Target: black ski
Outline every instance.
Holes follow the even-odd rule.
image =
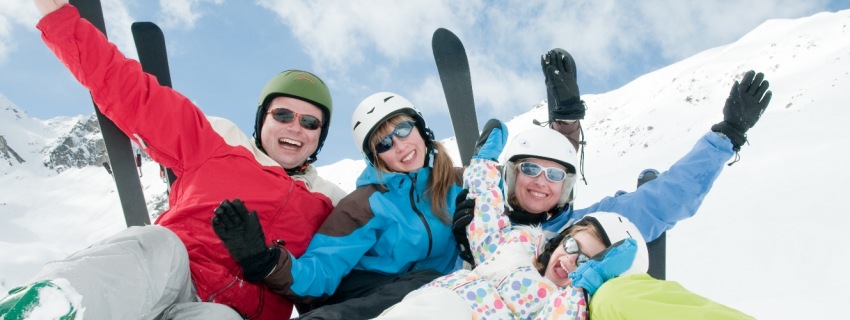
[[[104,116],[95,105],[95,110],[107,150],[112,174],[117,186],[118,193],[122,206],[127,226],[149,225],[150,221],[135,159],[133,153],[132,145],[128,137],[109,119]],[[86,19],[106,35],[105,25],[100,0],[70,0],[70,3],[78,9],[82,17]]]
[[[173,87],[172,86],[165,42],[163,33],[159,27],[152,22],[134,22],[131,27],[134,41],[142,68],[145,72],[155,76],[161,86]],[[171,186],[177,178],[171,169],[167,169],[160,165],[160,170],[164,174],[167,181],[169,192]]]
[[[468,60],[463,44],[455,34],[445,28],[439,28],[433,33],[432,44],[432,49],[449,110],[463,166],[468,166],[473,153],[476,142],[479,136],[478,125],[471,82],[471,78]]]
[[[656,239],[647,243],[649,262],[648,274],[657,279],[662,280],[666,280],[666,232],[664,232]],[[646,169],[639,174],[637,186],[638,188],[645,183],[655,179],[659,173],[653,169]]]

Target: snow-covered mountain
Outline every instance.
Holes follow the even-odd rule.
[[[850,10],[836,13],[823,13],[801,19],[768,21],[734,43],[709,50],[639,78],[615,91],[583,97],[590,109],[583,124],[587,139],[585,174],[589,185],[578,185],[577,207],[583,207],[619,190],[633,190],[637,173],[648,166],[663,170],[688,151],[695,141],[722,118],[721,111],[733,81],[750,69],[765,72],[774,94],[771,105],[750,133],[750,144],[742,147],[741,161],[725,169],[696,216],[677,225],[668,235],[668,278],[698,293],[762,319],[831,318],[841,313],[843,302],[850,300],[850,254],[843,244],[843,234],[850,221],[841,201],[850,171],[843,168],[850,162],[850,128],[850,107],[850,15]],[[95,131],[87,131],[91,117],[62,118],[45,121],[28,118],[23,111],[0,95],[0,218],[0,289],[7,290],[26,281],[45,261],[62,257],[124,227],[113,182],[100,164]],[[364,162],[347,159],[319,169],[321,175],[351,188]],[[142,179],[149,199],[165,191],[155,163],[145,161]],[[507,122],[513,135],[532,125],[532,119],[544,120],[547,114],[543,103]],[[458,156],[453,138],[444,141],[454,158]],[[333,135],[331,139],[346,139],[344,135]]]

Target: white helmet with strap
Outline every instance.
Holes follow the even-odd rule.
[[[559,132],[548,128],[534,127],[520,133],[506,145],[501,156],[501,161],[504,167],[503,176],[505,182],[504,186],[506,199],[510,199],[513,194],[516,180],[516,161],[528,158],[538,158],[553,161],[567,168],[567,177],[564,182],[562,193],[557,204],[559,208],[564,206],[571,201],[570,195],[576,180],[575,174],[576,170],[576,152],[569,140]]]
[[[426,145],[427,150],[426,154],[429,154],[434,148],[433,144],[434,138],[432,131],[428,129],[421,114],[415,106],[409,101],[403,97],[397,94],[389,92],[380,92],[372,95],[363,100],[354,111],[351,122],[352,133],[356,146],[364,154],[364,158],[374,164],[375,162],[375,156],[372,152],[369,145],[369,139],[380,124],[393,117],[400,114],[404,114],[409,116],[414,119],[415,125],[418,129]],[[425,160],[425,165],[427,166],[430,158],[426,155]]]
[[[638,249],[634,260],[630,268],[620,275],[624,275],[646,273],[649,266],[648,250],[645,241],[637,227],[627,218],[615,213],[607,212],[595,212],[585,216],[575,224],[584,223],[594,224],[600,232],[604,244],[608,246],[628,238],[634,239]]]

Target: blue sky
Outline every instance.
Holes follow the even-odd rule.
[[[231,119],[251,135],[257,95],[266,81],[284,69],[305,69],[316,73],[329,84],[335,105],[331,131],[317,164],[329,164],[344,158],[360,158],[349,131],[351,112],[364,97],[379,91],[392,91],[407,97],[420,108],[439,140],[453,135],[430,46],[432,31],[441,26],[457,33],[469,54],[479,124],[494,116],[507,120],[545,99],[545,87],[539,65],[539,55],[557,46],[572,52],[579,67],[579,84],[584,95],[611,91],[645,74],[705,50],[733,42],[768,19],[800,18],[824,11],[850,9],[850,1],[811,0],[737,1],[451,1],[301,1],[265,0],[249,1],[205,0],[103,0],[109,38],[128,56],[136,57],[129,25],[135,21],[153,21],[163,28],[166,38],[173,85],[206,113]],[[93,113],[89,96],[44,46],[34,26],[39,16],[30,0],[0,0],[0,91],[33,117],[42,119]]]

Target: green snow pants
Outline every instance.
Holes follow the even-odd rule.
[[[739,311],[718,303],[689,291],[676,282],[659,280],[653,278],[647,274],[637,274],[612,279],[604,283],[590,300],[589,311],[590,318],[595,320],[614,319],[748,319],[755,319]]]

